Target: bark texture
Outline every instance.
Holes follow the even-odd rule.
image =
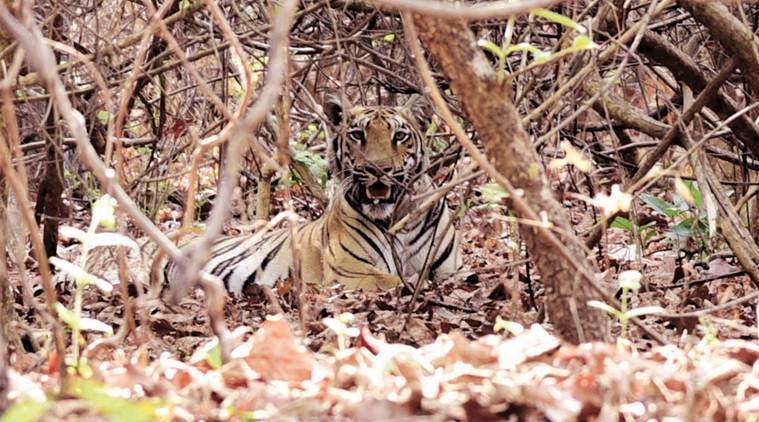
[[[511,91],[507,84],[498,84],[493,67],[477,45],[473,34],[464,22],[444,20],[415,14],[415,20],[422,40],[449,79],[454,93],[460,100],[467,115],[473,124],[489,159],[500,173],[510,180],[515,187],[524,190],[524,199],[534,211],[546,213],[550,221],[564,234],[556,234],[572,256],[571,261],[558,252],[543,230],[522,224],[520,231],[546,288],[545,307],[551,323],[565,340],[574,343],[585,341],[609,339],[606,316],[600,312],[587,306],[587,302],[595,297],[590,286],[577,270],[576,264],[585,266],[590,274],[596,273],[595,264],[586,259],[582,246],[573,233],[569,218],[555,198],[527,133],[521,125],[519,116],[511,100]],[[517,217],[527,217],[521,210],[515,209]]]
[[[686,84],[695,92],[700,92],[706,87],[711,77],[704,74],[695,61],[689,56],[661,36],[648,30],[642,39],[639,48],[640,52],[656,62],[666,66],[672,73],[678,81],[682,81]],[[755,157],[759,158],[759,130],[748,115],[744,114],[731,122],[729,126],[733,132],[745,145]],[[739,109],[725,93],[720,91],[716,97],[709,102],[708,106],[723,119],[727,119],[738,111]]]
[[[746,81],[755,95],[759,95],[759,78],[755,77],[759,74],[759,39],[739,18],[732,14],[726,5],[717,1],[693,0],[678,0],[678,4],[691,13],[693,17],[709,29],[710,34],[722,45],[729,54],[737,59],[740,67],[746,77]]]
[[[8,202],[8,188],[5,175],[0,170],[0,416],[8,406],[7,393],[8,388],[7,365],[7,331],[15,315],[13,307],[13,301],[8,274],[6,254],[7,236],[7,214],[6,209]],[[5,143],[7,138],[5,134],[6,129],[3,114],[0,110],[0,142]],[[11,41],[0,27],[0,50],[7,48]]]

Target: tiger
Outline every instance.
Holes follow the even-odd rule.
[[[218,277],[231,294],[240,295],[252,284],[274,287],[277,282],[297,276],[307,285],[331,285],[338,283],[350,289],[377,290],[395,287],[404,280],[421,273],[428,259],[429,279],[435,281],[446,279],[456,274],[462,266],[459,235],[452,223],[452,215],[444,197],[412,219],[392,237],[388,231],[392,224],[412,212],[417,207],[414,198],[438,188],[429,174],[429,149],[413,112],[418,96],[412,97],[402,106],[354,106],[344,98],[332,96],[327,99],[322,108],[333,129],[328,131],[327,160],[335,188],[325,212],[316,220],[299,225],[293,230],[287,227],[257,233],[222,237],[215,242],[203,271]],[[170,283],[179,277],[177,266],[170,264],[165,267],[164,278]]]

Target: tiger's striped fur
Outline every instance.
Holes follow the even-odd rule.
[[[309,284],[340,283],[349,288],[382,289],[393,287],[400,282],[400,276],[407,277],[420,273],[431,253],[430,279],[435,280],[454,275],[461,266],[458,235],[450,222],[451,216],[445,200],[441,200],[409,223],[391,239],[386,231],[393,223],[411,212],[415,205],[410,198],[436,188],[430,176],[425,173],[428,165],[427,147],[411,111],[411,103],[400,107],[343,107],[339,102],[329,102],[324,109],[337,130],[330,140],[329,151],[330,169],[338,187],[324,215],[317,220],[300,225],[293,230],[285,228],[248,235],[224,237],[215,242],[204,270],[219,277],[231,293],[239,294],[251,283],[273,286],[278,280],[289,278],[297,267],[303,281]],[[168,265],[165,275],[169,282],[176,276],[174,266]],[[298,247],[299,259],[293,257],[293,240]]]

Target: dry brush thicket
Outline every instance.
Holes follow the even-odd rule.
[[[756,339],[759,254],[759,5],[753,2],[577,0],[456,3],[408,0],[324,1],[105,1],[97,2],[1,2],[0,11],[0,238],[9,258],[0,260],[0,371],[1,408],[7,407],[7,371],[29,371],[38,388],[82,391],[63,357],[73,349],[57,301],[118,330],[113,338],[86,332],[82,355],[108,364],[95,370],[95,378],[127,385],[116,373],[129,366],[143,397],[167,397],[151,389],[205,397],[192,405],[182,401],[174,417],[234,417],[212,407],[232,403],[240,409],[272,411],[272,404],[308,397],[305,414],[368,418],[355,404],[365,400],[389,415],[435,414],[458,418],[508,414],[551,418],[692,416],[697,408],[728,419],[758,412],[757,348],[739,340],[712,350],[702,343],[688,355],[697,325],[716,338]],[[213,279],[199,275],[208,246],[223,232],[249,231],[251,220],[318,218],[329,202],[323,99],[335,93],[365,105],[397,105],[414,93],[429,99],[418,111],[434,154],[430,170],[457,211],[467,264],[478,276],[426,288],[418,298],[406,289],[365,298],[352,292],[308,292],[296,282],[276,294],[269,290],[244,302],[227,299]],[[387,344],[362,331],[357,346],[332,359],[298,350],[294,369],[255,368],[263,378],[248,373],[254,350],[273,338],[298,349],[278,321],[249,341],[226,325],[260,323],[265,313],[286,308],[313,349],[335,342],[319,319],[346,311],[390,339],[419,346],[457,328],[472,338],[493,332],[496,314],[524,323],[545,322],[567,343],[609,339],[620,332],[619,324],[587,304],[593,298],[620,310],[617,274],[629,268],[644,273],[644,287],[632,304],[662,306],[661,315],[630,319],[629,335],[639,347],[665,346],[637,356],[630,346],[558,349],[558,340],[535,328],[511,341],[442,337],[426,349]],[[58,255],[77,263],[77,247],[58,238],[60,226],[87,227],[93,202],[107,192],[119,204],[115,229],[176,260],[186,277],[175,298],[201,286],[204,296],[172,309],[150,295],[147,263],[138,268],[122,248],[96,256],[97,263],[110,262],[110,281],[121,280],[107,299],[87,289],[83,298],[71,293],[72,283],[56,283],[47,258]],[[142,361],[131,367],[115,347],[146,361],[170,350],[182,358],[210,335],[218,338],[224,388],[201,378],[219,368],[202,362]],[[660,387],[656,391],[630,381],[625,388],[603,390],[613,375],[632,377],[626,362],[636,362]],[[207,223],[196,247],[182,253],[173,243],[177,233],[190,231],[197,220]],[[666,373],[674,367],[690,371],[719,361],[730,367],[698,381]],[[310,380],[311,371],[336,373],[286,392],[267,390],[269,380]],[[402,353],[394,369],[406,387],[367,380]],[[470,365],[471,372],[439,378],[458,359]],[[241,384],[272,395],[270,402],[235,390]],[[605,195],[618,189],[633,196],[631,207]],[[593,357],[614,363],[577,370]],[[548,7],[565,18],[529,12],[535,7]],[[514,362],[502,357],[511,346],[524,358]],[[53,415],[67,418],[78,411],[57,407]],[[532,364],[554,373],[542,378],[531,372]],[[530,387],[534,381],[552,387],[545,395]],[[394,399],[360,393],[374,389]],[[480,380],[466,388],[458,377]],[[171,380],[169,366],[184,374]],[[655,406],[637,406],[647,396]],[[42,372],[59,378],[41,382]],[[438,369],[429,380],[418,374]],[[670,342],[686,348],[673,353]],[[321,396],[327,407],[312,405]]]

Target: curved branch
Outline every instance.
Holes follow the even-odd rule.
[[[561,2],[563,0],[530,0],[508,1],[496,1],[473,4],[451,3],[428,0],[366,0],[370,3],[384,9],[395,9],[409,12],[420,13],[432,17],[447,19],[483,20],[507,17],[527,13],[536,8],[549,7]]]

